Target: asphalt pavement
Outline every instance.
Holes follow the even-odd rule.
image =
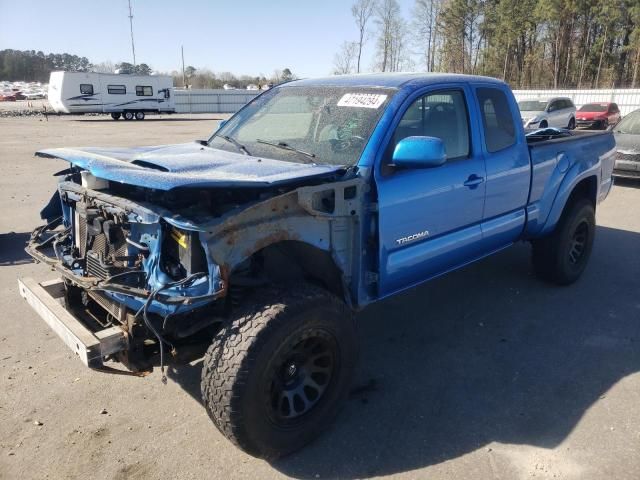
[[[56,276],[43,265],[34,265],[21,249],[31,230],[40,223],[38,213],[56,186],[52,174],[66,167],[63,162],[32,157],[36,149],[61,146],[126,146],[176,143],[207,137],[223,116],[153,116],[142,122],[115,122],[105,117],[0,118],[0,329],[0,478],[154,479],[159,478],[362,478],[384,476],[427,479],[639,479],[640,472],[640,184],[618,184],[597,211],[598,231],[591,261],[583,277],[571,287],[545,285],[532,275],[529,244],[521,244],[408,292],[372,306],[358,315],[361,355],[354,391],[337,421],[321,438],[298,453],[273,463],[251,458],[232,445],[212,426],[199,399],[200,360],[170,366],[168,385],[162,385],[158,370],[145,378],[101,373],[86,369],[17,294],[17,277],[30,276],[42,281]]]

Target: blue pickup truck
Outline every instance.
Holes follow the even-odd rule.
[[[58,173],[58,189],[41,214],[47,223],[34,231],[26,249],[32,257],[58,271],[61,278],[40,284],[29,278],[19,280],[20,293],[89,368],[112,369],[114,359],[136,373],[159,365],[162,371],[170,356],[196,340],[208,344],[202,371],[202,396],[210,419],[227,438],[252,455],[273,458],[299,449],[329,424],[347,394],[356,359],[357,346],[353,312],[524,240],[532,244],[533,269],[544,280],[567,286],[578,279],[588,263],[596,230],[595,209],[611,190],[616,141],[610,132],[578,132],[548,129],[525,133],[514,96],[506,84],[492,78],[443,74],[377,74],[294,81],[264,92],[219,127],[209,139],[185,144],[134,148],[65,148],[39,151],[36,155],[64,160],[70,165]]]

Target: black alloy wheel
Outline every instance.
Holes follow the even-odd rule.
[[[269,411],[271,419],[276,425],[285,426],[295,421],[313,409],[322,399],[325,392],[332,383],[334,369],[337,363],[339,353],[336,341],[329,332],[318,330],[310,330],[303,333],[302,337],[289,344],[274,361],[271,366],[271,378],[269,382],[267,400],[269,404]]]

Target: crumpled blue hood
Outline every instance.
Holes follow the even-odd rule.
[[[211,148],[195,143],[129,148],[90,147],[81,149],[67,148],[46,149],[36,152],[36,156],[61,159],[90,172],[96,177],[127,184],[162,190],[169,190],[180,187],[195,188],[220,187],[256,187],[273,186],[328,175],[345,168],[340,166],[328,165],[303,164],[243,155]]]

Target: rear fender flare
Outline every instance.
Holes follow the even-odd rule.
[[[596,177],[596,186],[600,185],[600,180],[601,162],[599,160],[588,163],[578,162],[573,164],[566,173],[564,179],[559,187],[544,224],[536,236],[543,236],[552,232],[557,224],[572,193],[578,184],[582,181],[590,177]],[[595,202],[598,196],[597,190],[593,201]]]

